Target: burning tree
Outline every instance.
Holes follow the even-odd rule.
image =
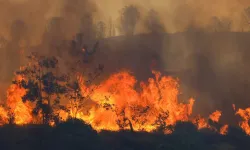
[[[81,89],[78,82],[76,81],[73,82],[73,83],[66,85],[68,86],[68,90],[66,94],[66,97],[70,99],[69,100],[70,104],[68,108],[64,108],[64,110],[68,111],[70,117],[74,119],[78,118],[77,117],[78,112],[83,108],[84,102],[83,104],[84,100],[84,97],[81,92]]]
[[[33,54],[27,58],[30,60],[29,65],[20,70],[15,73],[24,77],[22,80],[14,80],[13,83],[27,90],[26,94],[22,98],[24,102],[29,101],[36,102],[36,105],[33,111],[34,115],[42,115],[42,120],[44,124],[48,124],[55,115],[52,108],[58,106],[60,102],[60,94],[65,93],[66,89],[66,83],[68,79],[67,75],[60,75],[58,72],[57,59],[54,57],[48,57],[38,56],[37,54]]]
[[[60,105],[60,109],[68,114],[66,115],[68,116],[62,116],[63,120],[68,119],[73,119],[73,121],[77,119],[80,119],[81,113],[83,112],[86,105],[86,101],[90,100],[91,95],[95,89],[96,88],[95,86],[91,87],[89,87],[101,74],[103,71],[104,66],[100,64],[95,69],[90,71],[90,72],[86,70],[82,70],[82,64],[78,63],[74,63],[74,67],[71,68],[69,73],[67,82],[65,86],[66,90],[63,96],[67,99],[67,105]],[[81,68],[82,73],[78,68]]]

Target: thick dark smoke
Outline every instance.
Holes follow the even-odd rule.
[[[100,41],[100,45],[95,55],[93,55],[93,63],[89,65],[92,67],[102,62],[105,66],[105,73],[104,78],[110,74],[124,68],[130,69],[140,80],[144,80],[150,76],[152,61],[156,61],[155,68],[167,74],[177,75],[181,80],[181,87],[186,97],[193,96],[197,99],[197,103],[196,108],[197,112],[204,112],[204,116],[217,109],[224,110],[226,118],[233,114],[232,107],[233,102],[238,107],[247,107],[250,103],[248,102],[250,81],[248,67],[250,65],[248,48],[250,47],[249,43],[250,35],[248,32],[250,28],[249,21],[245,9],[250,3],[248,0],[132,0],[15,0],[0,0],[0,36],[1,80],[5,82],[1,86],[4,92],[13,76],[13,71],[23,64],[19,52],[25,51],[23,55],[27,55],[32,51],[37,51],[60,56],[61,60],[65,59],[64,55],[69,49],[69,41],[75,38],[76,33],[81,32],[86,33],[97,28],[93,25],[102,20],[105,24],[106,36],[114,36]],[[121,14],[120,10],[131,3],[138,9],[140,16],[133,32],[140,35],[118,36],[122,35],[119,31]],[[94,38],[89,35],[87,40]],[[63,62],[61,68],[66,68]],[[108,27],[113,26],[112,30]]]

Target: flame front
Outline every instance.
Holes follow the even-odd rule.
[[[191,98],[187,104],[180,103],[177,98],[179,93],[178,88],[179,86],[177,80],[171,77],[161,76],[161,73],[153,71],[155,78],[149,78],[147,83],[141,82],[138,90],[135,90],[137,81],[128,71],[123,71],[113,75],[101,84],[89,87],[89,89],[95,89],[88,100],[92,103],[88,110],[80,111],[77,117],[92,125],[92,127],[98,131],[103,130],[110,130],[115,131],[120,130],[121,126],[125,129],[131,128],[130,124],[135,131],[147,131],[149,132],[154,130],[160,125],[156,123],[160,116],[167,116],[163,121],[168,125],[174,125],[178,121],[187,121],[192,112],[192,107],[195,101]],[[84,95],[89,94],[86,87],[82,81],[81,86]]]
[[[244,120],[239,123],[239,124],[242,129],[249,135],[250,135],[250,127],[249,123],[250,117],[250,108],[246,108],[244,111],[244,109],[240,109],[235,113],[238,115]]]
[[[219,120],[221,116],[221,111],[219,111],[217,110],[208,117],[214,122],[219,122]]]
[[[8,113],[13,117],[14,121],[15,124],[20,125],[27,124],[32,122],[32,112],[33,108],[31,103],[27,102],[25,104],[22,100],[23,95],[24,96],[26,92],[25,89],[19,87],[18,85],[12,84],[7,91],[7,107],[9,108]],[[17,80],[21,80],[23,78],[19,76],[16,77]]]
[[[220,134],[225,135],[226,135],[228,131],[228,127],[230,126],[227,125],[225,125],[221,127],[220,130]]]
[[[62,120],[66,120],[69,116],[83,120],[92,126],[96,131],[106,130],[117,131],[123,129],[131,129],[135,131],[144,131],[151,132],[163,126],[174,126],[177,121],[190,121],[197,126],[198,129],[206,128],[215,129],[208,124],[207,119],[198,115],[195,117],[191,117],[195,100],[191,97],[187,102],[178,100],[179,88],[178,79],[166,76],[162,76],[160,72],[153,71],[155,78],[149,78],[147,82],[142,82],[138,84],[136,78],[127,71],[122,71],[112,75],[106,80],[97,85],[86,85],[83,76],[78,75],[78,80],[82,95],[85,97],[84,102],[84,107],[80,106],[79,102],[70,100],[66,106],[70,109],[69,113],[63,110],[59,110],[59,115]],[[38,117],[34,117],[32,114],[34,104],[30,102],[23,102],[22,99],[26,92],[24,89],[15,84],[12,84],[7,91],[7,96],[6,107],[0,106],[0,125],[6,124],[10,122],[10,115],[12,115],[15,124],[20,125],[31,123],[35,123]],[[244,119],[240,124],[241,128],[244,129],[247,134],[250,134],[250,128],[248,122],[250,114],[250,108],[245,110],[241,109],[236,113]],[[214,122],[219,122],[222,112],[217,110],[210,115],[208,118]],[[227,134],[228,125],[223,125],[218,131],[219,133],[224,135]],[[165,127],[164,133],[168,134],[173,132]],[[53,127],[56,122],[51,121],[50,123]],[[22,79],[19,75],[15,79]],[[232,106],[235,110],[235,105]]]
[[[15,84],[13,84],[8,88],[7,93],[6,107],[0,106],[0,125],[2,125],[10,123],[14,123],[18,125],[22,125],[30,123],[33,121],[32,113],[33,107],[32,103],[28,102],[24,103],[22,100],[22,97],[26,94],[26,90],[22,88]],[[20,80],[23,78],[20,76],[15,76],[16,80]]]

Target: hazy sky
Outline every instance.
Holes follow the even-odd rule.
[[[118,17],[118,12],[124,5],[133,4],[137,5],[142,10],[140,11],[145,12],[152,8],[158,11],[161,16],[161,18],[169,29],[170,30],[174,30],[179,27],[186,26],[190,21],[194,21],[201,25],[207,24],[213,16],[225,17],[229,17],[230,19],[235,20],[234,28],[239,28],[239,20],[241,16],[242,11],[248,6],[250,6],[250,0],[95,0],[98,5],[100,9],[108,15],[114,16],[114,18]]]
[[[119,16],[119,10],[126,5],[133,4],[138,6],[143,18],[148,10],[153,9],[157,10],[164,24],[169,32],[181,31],[191,23],[203,27],[210,23],[213,16],[217,16],[223,18],[227,18],[233,20],[232,26],[233,30],[241,30],[242,26],[242,13],[245,7],[250,6],[250,0],[87,0],[69,0],[0,0],[0,34],[4,34],[7,35],[9,27],[12,21],[16,19],[22,19],[28,24],[33,35],[39,37],[44,30],[46,24],[49,18],[55,16],[65,16],[66,8],[68,5],[72,5],[75,16],[70,16],[76,18],[81,16],[81,13],[87,10],[97,10],[98,13],[95,12],[96,20],[101,20],[107,21],[110,16],[116,21]],[[143,32],[143,27],[139,23],[137,30]],[[93,9],[92,7],[97,7]]]

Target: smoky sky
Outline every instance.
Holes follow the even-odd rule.
[[[203,27],[210,23],[211,17],[216,16],[224,18],[230,18],[233,22],[233,30],[239,30],[243,24],[238,20],[241,20],[242,11],[248,6],[250,5],[250,2],[247,0],[105,0],[107,1],[96,0],[96,2],[102,12],[106,12],[104,14],[112,16],[115,18],[120,14],[116,12],[125,5],[133,4],[139,7],[143,15],[149,10],[153,8],[159,12],[160,16],[169,32],[174,32],[182,30],[190,23],[194,23],[198,26],[202,26]]]
[[[70,32],[75,32],[78,30],[79,18],[82,14],[89,11],[93,13],[96,21],[99,20],[107,21],[111,17],[112,19],[117,21],[119,17],[121,8],[127,5],[133,4],[137,6],[141,13],[141,20],[145,17],[147,12],[151,9],[156,10],[159,14],[161,20],[164,24],[168,32],[176,32],[181,31],[186,28],[190,24],[194,24],[198,27],[206,27],[211,22],[211,18],[215,16],[232,20],[232,30],[242,30],[244,23],[242,20],[242,13],[245,8],[250,5],[250,1],[246,0],[174,0],[0,0],[0,34],[8,36],[9,27],[12,21],[16,19],[23,19],[29,26],[29,30],[33,37],[33,43],[39,42],[41,36],[45,29],[45,27],[51,17],[61,16],[69,19],[70,24],[67,31]],[[136,33],[145,32],[143,25],[139,22],[136,29]]]

